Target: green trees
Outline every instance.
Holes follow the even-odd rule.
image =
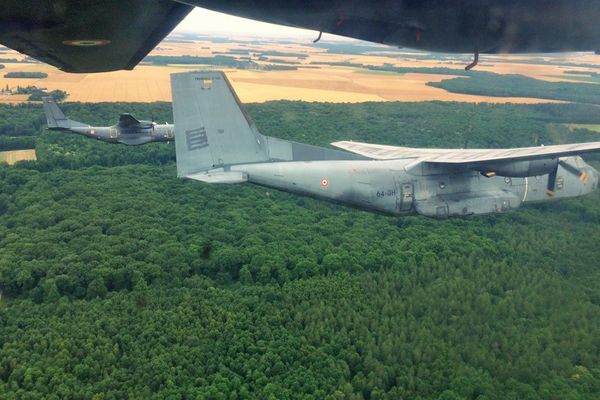
[[[60,90],[55,90],[48,92],[35,86],[31,86],[23,87],[17,86],[16,91],[17,94],[28,94],[29,96],[27,100],[30,101],[42,101],[42,98],[46,96],[51,96],[57,101],[61,101],[65,100],[68,95],[67,92]]]
[[[49,75],[48,74],[41,72],[27,72],[17,71],[15,72],[11,72],[4,74],[5,79],[6,78],[19,78],[36,79],[40,79],[45,78]]]
[[[15,121],[22,121],[36,139],[39,162],[0,168],[0,398],[170,398],[483,399],[595,398],[600,389],[599,355],[596,328],[600,323],[600,282],[597,277],[600,195],[526,208],[503,216],[438,221],[416,216],[401,218],[387,217],[249,185],[213,186],[176,179],[172,145],[162,144],[132,148],[110,145],[55,132],[37,133],[36,107],[11,107]],[[277,102],[250,106],[250,112],[264,132],[318,145],[341,138],[409,145],[461,145],[470,131],[472,146],[526,144],[535,131],[544,136],[547,124],[594,117],[584,105],[502,106],[434,103],[341,105]],[[86,105],[65,104],[73,118],[98,123],[108,123],[124,107],[142,118],[155,113],[157,120],[169,120],[168,104]]]
[[[428,85],[445,89],[451,92],[491,96],[510,97],[528,97],[557,100],[581,102],[581,103],[600,104],[600,96],[598,92],[596,83],[549,82],[520,75],[504,75],[480,72],[467,78],[458,78],[446,79],[439,82],[429,82]]]

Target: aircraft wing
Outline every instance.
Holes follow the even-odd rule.
[[[348,141],[332,142],[333,146],[374,159],[384,160],[399,159],[413,159],[423,162],[450,164],[472,164],[495,161],[518,161],[553,158],[577,155],[594,152],[600,152],[600,142],[595,142],[518,148],[498,149],[443,149],[415,148],[370,144]]]
[[[4,0],[0,12],[0,43],[42,61],[68,72],[94,72],[124,69],[133,69],[194,7],[167,0],[103,0],[72,0],[50,1],[22,0]]]

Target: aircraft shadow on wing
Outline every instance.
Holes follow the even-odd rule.
[[[171,124],[158,124],[153,121],[138,120],[130,114],[121,114],[118,123],[112,126],[92,126],[76,121],[70,119],[64,115],[52,97],[43,97],[43,106],[47,121],[48,129],[66,131],[92,138],[102,141],[127,145],[140,145],[152,142],[169,142],[174,140],[174,126]]]
[[[177,167],[178,177],[212,183],[251,183],[337,202],[369,210],[398,215],[416,213],[434,217],[462,216],[476,214],[501,213],[514,209],[527,202],[538,202],[584,195],[597,189],[599,173],[581,159],[580,154],[600,151],[600,142],[510,149],[420,149],[349,142],[331,143],[345,151],[323,148],[262,135],[242,106],[225,74],[218,71],[197,71],[171,74]]]

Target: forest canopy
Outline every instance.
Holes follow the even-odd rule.
[[[438,221],[419,216],[389,217],[250,185],[216,186],[176,179],[173,143],[128,147],[108,144],[61,132],[44,131],[41,105],[0,106],[0,136],[33,138],[39,161],[0,166],[0,398],[117,399],[129,398],[232,399],[595,399],[600,391],[600,346],[596,329],[600,324],[600,277],[597,266],[600,258],[600,195],[529,206],[508,214]],[[334,104],[280,101],[249,105],[249,111],[262,133],[321,146],[337,139],[412,146],[501,147],[598,139],[597,133],[583,129],[572,132],[561,124],[600,122],[592,106],[571,104],[507,105],[448,103],[390,103]],[[172,123],[170,103],[65,103],[64,110],[71,118],[97,125],[111,125],[122,112]]]
[[[43,97],[49,96],[53,97],[57,101],[62,101],[66,99],[68,95],[68,93],[62,90],[53,90],[49,92],[44,89],[39,88],[35,86],[28,86],[24,87],[18,86],[14,92],[14,93],[19,94],[25,94],[29,95],[27,99],[29,101],[42,101]]]

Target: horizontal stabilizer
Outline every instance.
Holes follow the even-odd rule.
[[[185,177],[189,179],[210,183],[224,183],[228,184],[241,183],[248,181],[248,177],[246,173],[239,171],[229,171],[218,170],[214,171],[210,171],[189,175]]]

